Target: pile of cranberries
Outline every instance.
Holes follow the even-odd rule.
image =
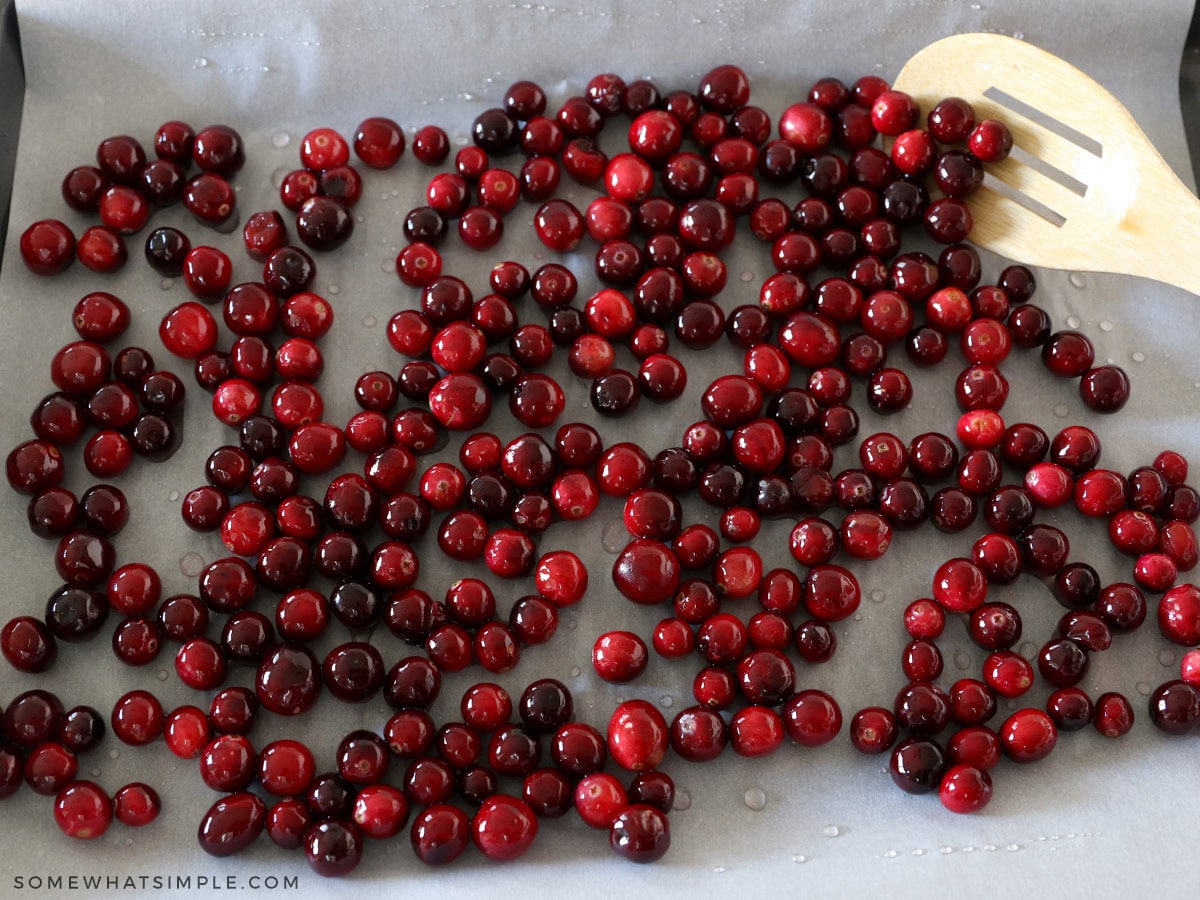
[[[994,766],[1045,758],[1062,733],[1091,725],[1111,738],[1128,732],[1135,714],[1126,696],[1082,691],[1090,659],[1155,611],[1162,635],[1184,648],[1200,645],[1200,589],[1180,579],[1200,561],[1193,525],[1200,512],[1184,456],[1167,450],[1128,474],[1100,468],[1100,437],[1083,424],[1056,432],[1002,418],[1010,388],[1002,366],[1012,351],[1038,350],[1049,374],[1077,380],[1082,403],[1098,413],[1116,412],[1129,400],[1129,379],[1076,330],[1055,331],[1028,269],[1012,265],[984,284],[967,199],[1011,148],[1009,129],[952,97],[926,111],[876,77],[819,80],[773,124],[740,68],[720,65],[690,93],[602,74],[552,112],[541,87],[520,81],[472,123],[471,142],[454,153],[445,130],[429,125],[410,138],[389,118],[366,119],[350,141],[329,127],[307,133],[274,208],[246,216],[241,238],[262,279],[233,285],[230,256],[167,226],[144,239],[148,265],[195,295],[161,318],[162,349],[188,364],[230,439],[208,455],[201,484],[183,497],[181,517],[195,531],[217,533],[229,553],[200,572],[194,593],[164,597],[160,575],[146,562],[119,561],[115,540],[131,512],[117,481],[137,457],[164,460],[177,449],[185,383],[139,346],[113,347],[131,321],[128,305],[108,292],[87,293],[72,313],[77,336],[50,360],[53,391],[31,413],[32,438],[7,455],[7,481],[28,499],[30,529],[53,543],[62,584],[40,615],[17,615],[0,632],[3,657],[26,674],[49,670],[61,648],[106,633],[120,662],[144,668],[165,652],[198,702],[167,711],[151,691],[133,690],[114,701],[110,728],[126,744],[163,743],[222,795],[200,819],[198,841],[212,855],[236,854],[265,833],[327,876],[351,871],[369,843],[405,832],[422,863],[448,864],[470,845],[499,861],[525,853],[543,821],[575,812],[625,858],[647,863],[667,852],[674,788],[663,762],[771,754],[786,740],[817,747],[841,734],[844,714],[829,692],[798,689],[796,661],[817,666],[836,653],[834,624],[854,615],[862,596],[853,561],[883,557],[897,533],[928,525],[948,534],[983,526],[968,551],[936,567],[928,594],[904,608],[903,684],[890,704],[855,710],[846,729],[859,752],[890,755],[891,778],[907,793],[935,793],[952,812],[976,812],[990,801]],[[100,221],[76,237],[62,221],[36,221],[20,238],[29,269],[50,276],[77,261],[99,274],[119,269],[156,207],[182,202],[202,227],[230,230],[239,220],[232,180],[246,157],[234,128],[166,122],[154,136],[152,160],[134,137],[113,136],[62,181],[63,200]],[[533,679],[517,697],[489,679],[470,684],[447,722],[431,715],[445,676],[477,666],[499,676],[556,633],[560,609],[612,594],[571,550],[538,548],[550,524],[587,519],[608,497],[621,500],[629,538],[605,577],[624,600],[663,612],[650,634],[611,629],[595,638],[591,665],[605,682],[635,682],[655,655],[692,664],[694,704],[667,719],[644,699],[619,702],[604,733],[575,719],[572,693],[556,678]],[[335,303],[314,292],[315,259],[351,239],[366,168],[395,166],[408,145],[419,162],[440,169],[405,220],[395,272],[416,298],[387,322],[387,341],[403,362],[359,377],[352,389],[359,409],[344,425],[325,421],[320,342],[334,324]],[[0,734],[0,798],[21,785],[55,797],[54,816],[65,834],[84,839],[156,818],[160,799],[143,783],[108,793],[78,776],[79,757],[102,739],[105,716],[36,688],[10,700]],[[605,440],[592,424],[562,421],[567,392],[544,368],[560,351],[601,421],[681,398],[690,375],[671,345],[702,351],[725,337],[743,354],[742,371],[706,372],[698,419],[662,450]],[[324,693],[350,705],[381,696],[394,712],[374,730],[353,730],[336,745],[336,770],[320,772],[313,749],[291,738],[252,743],[256,719],[304,715]],[[952,358],[963,368],[954,381],[955,418],[940,433],[860,435],[860,413],[885,416],[911,405],[910,374]],[[1113,546],[1132,561],[1130,581],[1107,584],[1038,513],[1066,504],[1106,523]],[[527,210],[550,261],[535,267],[498,259],[484,287],[444,271],[447,240],[486,254]],[[1018,653],[1022,616],[996,593],[1024,575],[1045,581],[1066,611],[1033,659]],[[1165,733],[1191,732],[1200,718],[1200,650],[1187,651],[1177,678],[1153,691],[1148,715]],[[530,578],[534,591],[510,603],[484,578],[461,577],[439,598],[424,590],[422,552],[482,564],[497,579]],[[765,246],[774,268],[753,303],[733,306],[725,258],[741,232]],[[939,638],[956,617],[987,656],[979,675],[945,685]],[[753,544],[765,518],[789,520],[792,566],[767,571]],[[94,483],[78,495],[64,485],[67,453],[77,444]],[[378,624],[412,647],[411,655],[386,660],[369,637]],[[999,702],[1023,699],[1040,677],[1054,692],[998,721]],[[565,177],[592,198],[582,210],[559,190]],[[686,518],[701,503],[719,511],[719,528]],[[937,257],[901,246],[908,239],[942,246]],[[319,658],[317,639],[351,634]],[[600,149],[605,125],[625,133]]]

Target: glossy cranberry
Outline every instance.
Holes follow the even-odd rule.
[[[1049,715],[1040,709],[1024,708],[1010,715],[999,729],[1001,744],[1007,756],[1018,763],[1034,762],[1047,756],[1054,748],[1057,742],[1057,728]]]
[[[1149,713],[1152,721],[1160,730],[1170,734],[1186,734],[1193,730],[1200,717],[1200,699],[1192,686],[1182,680],[1173,680],[1164,683],[1157,688],[1151,696],[1149,702]]]
[[[1013,139],[1008,127],[1001,122],[985,118],[970,130],[967,141],[968,148],[975,157],[986,163],[1000,162],[1007,158],[1012,147]]]
[[[236,854],[251,845],[262,832],[266,824],[266,808],[264,802],[256,795],[246,792],[230,794],[215,802],[202,818],[198,831],[198,840],[202,849],[211,855],[222,857]]]
[[[977,812],[985,807],[991,798],[993,788],[991,777],[987,772],[973,765],[957,764],[948,769],[941,779],[938,789],[940,801],[951,812],[966,814]]]
[[[937,789],[949,765],[945,751],[940,744],[929,738],[915,737],[903,741],[893,749],[888,767],[893,781],[903,791],[913,794],[929,793]]]
[[[286,798],[274,804],[268,811],[265,830],[275,844],[283,849],[295,850],[302,846],[304,834],[312,823],[312,814],[303,800],[296,798]]]

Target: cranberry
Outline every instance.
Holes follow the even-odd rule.
[[[256,840],[266,826],[266,806],[258,796],[247,792],[238,792],[227,795],[214,803],[202,818],[198,831],[198,840],[202,849],[213,856],[229,856],[244,850]]]

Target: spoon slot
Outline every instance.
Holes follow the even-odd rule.
[[[1022,147],[1014,145],[1010,154],[1010,158],[1035,170],[1047,178],[1061,185],[1080,197],[1085,197],[1088,189],[1087,185],[1071,175],[1039,157],[1028,152]]]
[[[989,172],[985,177],[981,187],[1018,206],[1056,228],[1060,228],[1067,222],[1066,217],[1023,191],[1004,181]],[[1022,222],[1027,217],[1021,216]]]
[[[996,103],[1074,144],[1097,158],[1103,158],[1103,147],[1101,143],[1058,119],[992,85],[983,92],[984,96]]]

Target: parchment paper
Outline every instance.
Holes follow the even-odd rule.
[[[1169,162],[1191,183],[1176,91],[1180,56],[1191,12],[1190,2],[1015,2],[951,0],[711,3],[553,0],[547,3],[279,3],[26,0],[17,4],[28,84],[5,265],[0,276],[1,447],[29,438],[28,413],[51,389],[47,360],[72,338],[70,308],[88,290],[108,289],[128,301],[136,319],[124,342],[142,344],[189,382],[184,448],[166,464],[140,464],[117,481],[132,501],[134,517],[117,540],[119,558],[157,564],[167,593],[195,590],[180,564],[188,553],[209,561],[226,555],[215,537],[189,533],[178,517],[178,497],[202,481],[205,453],[234,436],[213,420],[186,368],[160,348],[155,331],[164,311],[188,298],[183,284],[163,282],[138,258],[146,232],[129,240],[131,263],[116,276],[100,277],[78,267],[55,279],[36,279],[18,262],[18,234],[35,218],[59,217],[80,232],[89,222],[61,203],[59,180],[108,134],[131,133],[148,143],[161,121],[228,122],[246,138],[248,164],[236,180],[242,216],[279,205],[271,179],[296,166],[299,136],[326,124],[349,134],[366,115],[391,115],[408,129],[439,122],[463,145],[473,118],[518,78],[537,80],[560,103],[600,71],[652,78],[663,90],[690,88],[714,64],[740,63],[754,80],[753,100],[775,117],[820,75],[893,77],[911,53],[950,32],[995,31],[1023,37],[1080,65],[1122,99]],[[127,748],[110,736],[80,767],[111,791],[130,780],[148,781],[165,799],[160,822],[140,832],[115,825],[103,839],[85,845],[61,837],[51,819],[51,800],[26,790],[0,806],[0,896],[51,875],[104,873],[144,886],[143,876],[234,878],[299,876],[303,896],[515,896],[754,895],[769,889],[804,896],[1191,896],[1196,890],[1191,817],[1200,771],[1194,738],[1167,738],[1147,722],[1146,695],[1177,672],[1180,649],[1166,644],[1151,624],[1093,659],[1087,691],[1123,690],[1134,702],[1139,721],[1128,737],[1111,743],[1091,730],[1063,736],[1051,758],[1032,766],[999,765],[994,800],[982,815],[956,818],[931,797],[909,797],[891,786],[884,758],[861,757],[844,738],[812,751],[789,743],[764,761],[725,756],[701,768],[670,756],[664,766],[691,805],[672,814],[672,851],[645,869],[618,860],[574,815],[544,825],[532,850],[512,866],[491,865],[472,849],[448,869],[428,869],[413,858],[405,837],[371,846],[351,878],[328,883],[265,838],[234,860],[213,860],[195,844],[195,826],[216,795],[161,745]],[[1014,387],[1004,416],[1039,423],[1050,432],[1076,421],[1094,426],[1104,442],[1103,464],[1126,473],[1169,446],[1196,457],[1200,448],[1196,297],[1145,280],[1040,270],[1038,297],[1059,328],[1079,327],[1096,342],[1097,356],[1128,369],[1135,399],[1114,419],[1085,412],[1073,382],[1050,381],[1035,355],[1018,354],[1004,367]],[[541,547],[574,547],[589,565],[592,587],[581,605],[564,613],[556,640],[527,650],[517,670],[495,678],[477,667],[446,681],[436,712],[449,722],[467,685],[497,679],[515,693],[535,677],[560,677],[575,693],[577,715],[602,729],[619,698],[645,697],[671,715],[689,703],[694,664],[654,660],[638,683],[608,686],[590,673],[590,642],[602,631],[619,626],[647,634],[664,611],[631,608],[610,586],[612,530],[620,527],[620,502],[608,498],[588,524],[553,527]],[[355,234],[343,252],[319,257],[316,289],[336,305],[337,325],[324,343],[327,419],[341,424],[353,413],[352,379],[365,370],[400,366],[383,335],[388,316],[416,299],[392,274],[403,221],[431,173],[407,155],[390,173],[367,171]],[[982,526],[960,535],[900,534],[884,560],[857,566],[865,597],[858,615],[838,625],[839,653],[825,666],[798,665],[799,686],[832,690],[847,718],[865,704],[891,705],[901,675],[902,609],[928,589],[937,562],[968,551]],[[33,686],[52,686],[68,704],[91,703],[106,713],[121,693],[139,686],[155,690],[166,707],[209,701],[176,682],[169,650],[145,670],[126,669],[110,655],[107,628],[90,646],[64,646],[52,675],[32,678],[0,667],[0,703]],[[609,440],[634,439],[654,449],[677,443],[711,371],[739,365],[730,347],[679,353],[693,376],[684,399],[613,423],[597,421],[584,384],[555,362],[569,399],[564,419],[595,421]],[[22,497],[0,490],[0,618],[39,613],[57,584],[50,547],[27,532]],[[288,733],[306,737],[328,770],[339,735],[357,727],[380,729],[389,713],[381,698],[353,709],[324,698],[302,723],[263,715],[251,736],[257,747]],[[864,412],[861,435],[884,429],[904,437],[953,426],[953,361],[917,382],[914,407],[888,419]],[[539,265],[527,203],[507,220],[508,233],[487,261],[447,248],[445,265],[483,294],[488,264],[504,256]],[[1024,578],[994,595],[1019,607],[1026,622],[1020,650],[1035,653],[1062,612],[1040,581]],[[1092,560],[1106,580],[1128,580],[1130,564],[1107,549],[1102,525],[1062,512],[1043,518],[1068,530],[1076,559]],[[762,248],[746,247],[732,257],[724,308],[753,301],[771,266]],[[213,234],[176,209],[153,217],[231,253],[237,282],[258,277],[235,234]],[[943,683],[977,673],[983,657],[954,622],[941,643],[948,664]],[[427,541],[421,585],[437,597],[456,576],[484,573],[482,565],[444,566]],[[787,522],[770,522],[759,542],[768,565],[787,565]],[[588,247],[568,262],[582,278],[581,294],[596,288]],[[411,652],[380,628],[372,636],[389,663]],[[532,584],[496,584],[502,612]],[[89,483],[76,451],[69,486],[81,490]],[[322,651],[351,636],[336,622],[320,644]],[[497,413],[487,426],[510,438],[515,426]],[[985,278],[994,278],[1004,262],[985,256]],[[765,809],[750,809],[746,794],[764,791]],[[854,446],[839,451],[838,468],[853,464]],[[271,615],[275,599],[264,594],[255,607]],[[243,668],[229,682],[249,685],[253,672]],[[616,124],[605,132],[606,147],[622,137]],[[751,599],[729,607],[751,615]],[[1043,703],[1041,687],[1022,702]],[[319,499],[325,483],[305,485]]]

